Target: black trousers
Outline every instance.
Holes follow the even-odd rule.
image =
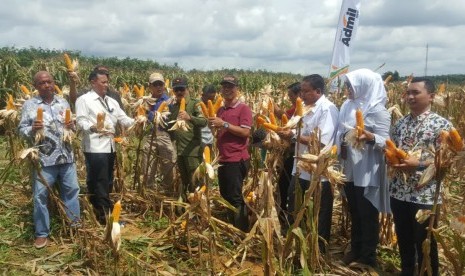
[[[87,178],[86,180],[88,192],[90,195],[90,201],[95,209],[97,218],[101,224],[105,223],[107,213],[112,212],[113,204],[110,199],[109,195],[112,191],[113,187],[113,173],[116,154],[114,153],[84,153],[85,155]]]
[[[419,209],[432,209],[432,205],[426,205],[411,203],[412,202],[401,201],[391,197],[391,209],[392,209],[396,232],[398,239],[399,251],[401,259],[401,275],[414,275],[415,271],[415,264],[418,264],[418,269],[420,269],[423,259],[422,244],[427,235],[427,228],[429,223],[429,219],[421,224],[414,218]],[[431,235],[430,259],[431,261],[432,275],[438,275],[438,269],[439,265],[438,256],[437,243],[433,235]],[[437,225],[437,219],[434,224]]]
[[[233,206],[238,209],[239,213],[231,214],[230,220],[232,220],[233,225],[243,231],[248,231],[248,216],[246,207],[242,193],[242,186],[250,165],[250,160],[242,160],[238,162],[221,162],[218,168],[218,179],[221,196]]]
[[[379,211],[373,206],[369,200],[364,197],[364,187],[356,187],[353,182],[345,182],[344,189],[348,203],[349,211],[352,223],[351,232],[351,250],[358,262],[369,265],[374,266],[377,264],[376,257],[376,251],[379,240]]]
[[[287,211],[287,207],[288,191],[292,178],[292,173],[294,162],[294,156],[290,156],[284,160],[283,164],[283,168],[280,174],[278,181],[279,190],[280,194],[280,205],[281,209],[280,216],[284,213],[282,211]]]
[[[334,196],[332,191],[330,181],[322,181],[321,184],[321,196],[319,213],[318,222],[318,235],[324,239],[328,244],[330,239],[332,218]],[[292,225],[294,221],[293,214],[295,210],[295,190],[297,177],[293,176],[288,191],[288,204],[287,209],[290,214],[288,221]],[[305,191],[309,188],[310,182],[299,178],[298,180],[302,191],[302,195],[304,195]],[[325,252],[326,248],[324,242],[319,240],[319,245],[320,251]]]

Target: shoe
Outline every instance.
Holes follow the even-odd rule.
[[[351,263],[355,261],[359,258],[357,254],[352,251],[350,251],[346,253],[342,259],[342,261],[345,265],[349,265]]]
[[[47,247],[48,242],[48,238],[46,237],[36,237],[34,244],[34,246],[36,249],[40,249],[45,247],[46,245]]]

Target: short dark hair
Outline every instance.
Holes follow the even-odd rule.
[[[307,82],[315,89],[320,89],[321,93],[321,94],[325,94],[325,83],[324,79],[321,75],[317,74],[314,74],[306,76],[302,79],[302,82]]]
[[[435,86],[431,79],[424,77],[414,77],[413,79],[412,77],[411,83],[415,83],[422,82],[424,83],[424,86],[426,90],[429,94],[431,94],[435,93]]]
[[[106,75],[108,78],[108,71],[102,70],[93,70],[89,75],[88,79],[89,81],[96,80],[99,74],[100,75]]]
[[[286,88],[290,91],[295,95],[298,95],[299,94],[301,89],[300,82],[295,82],[293,83]]]
[[[215,86],[211,84],[209,85],[205,85],[202,90],[202,93],[205,94],[213,94],[217,92],[217,90]]]

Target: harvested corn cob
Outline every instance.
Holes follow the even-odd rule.
[[[463,142],[461,137],[456,128],[452,127],[449,132],[451,143],[455,151],[461,151],[463,148]]]
[[[68,109],[66,109],[65,114],[65,124],[67,124],[71,122],[71,111],[68,107]]]
[[[43,121],[43,111],[42,107],[38,107],[37,111],[36,120],[39,121]]]
[[[200,102],[200,105],[203,116],[207,118],[209,117],[208,110],[208,109],[204,102]]]
[[[74,67],[72,62],[70,58],[67,53],[65,53],[63,54],[65,63],[68,71],[72,72],[73,70],[74,72]]]
[[[357,109],[356,112],[356,120],[357,138],[359,138],[363,133],[364,127],[364,123],[363,114],[361,110],[362,109]]]
[[[303,116],[303,105],[302,100],[299,96],[296,100],[296,104],[295,115],[299,116]]]
[[[281,118],[281,122],[282,126],[285,126],[288,122],[288,116],[287,118],[286,114],[282,114]]]
[[[215,113],[216,115],[213,104],[211,100],[208,100],[207,105],[208,103],[208,107],[207,109],[208,113],[208,117],[215,117]]]

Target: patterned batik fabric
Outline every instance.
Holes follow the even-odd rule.
[[[398,147],[407,152],[421,150],[420,161],[434,160],[434,152],[439,146],[439,134],[441,130],[449,130],[453,125],[446,119],[431,111],[428,111],[414,118],[411,114],[407,115],[398,121],[391,132],[391,137]],[[418,187],[418,183],[423,172],[422,170],[418,170],[413,173],[407,173],[405,178],[400,171],[396,171],[394,176],[390,182],[390,189],[391,197],[404,201],[421,204],[432,205],[436,188],[436,182],[434,179],[422,187]]]

